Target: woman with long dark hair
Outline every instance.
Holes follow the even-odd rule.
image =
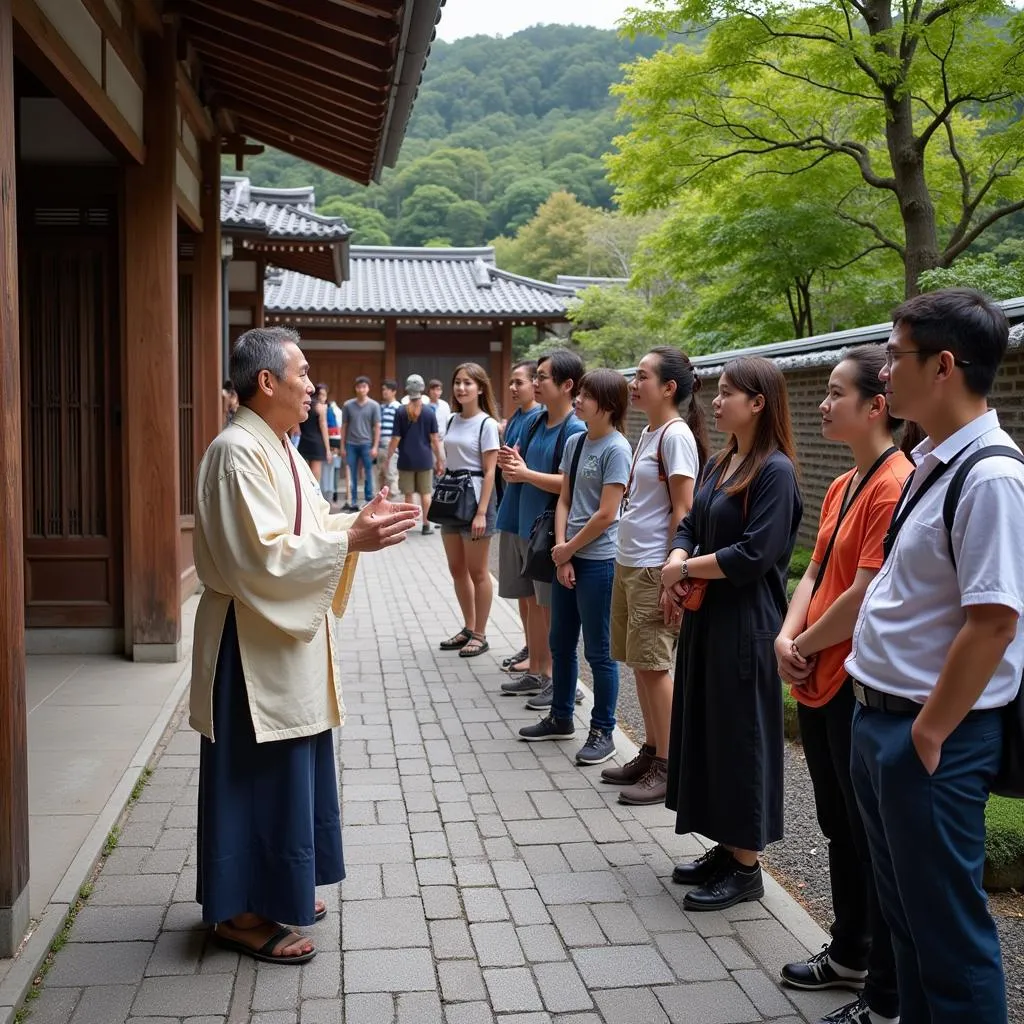
[[[832,482],[824,500],[813,558],[796,590],[775,645],[779,672],[797,701],[802,745],[813,787],[818,820],[828,845],[834,919],[831,943],[809,959],[788,964],[782,968],[782,982],[805,991],[842,988],[863,992],[862,996],[825,1018],[838,1024],[857,1024],[864,1020],[892,1021],[899,1017],[896,971],[890,932],[881,913],[866,836],[850,777],[851,733],[855,698],[844,663],[851,650],[853,629],[868,586],[883,564],[883,541],[905,481],[914,465],[892,439],[901,422],[890,415],[879,373],[887,360],[882,345],[869,345],[848,351],[831,373],[827,394],[820,406],[823,437],[848,446],[855,465]],[[905,431],[904,450],[917,439]]]
[[[685,895],[684,907],[690,911],[718,910],[764,895],[758,853],[783,835],[783,701],[773,645],[786,610],[786,576],[802,513],[785,379],[774,363],[763,357],[742,357],[725,365],[713,404],[715,424],[730,440],[706,465],[692,506],[678,530],[662,574],[666,619],[677,613],[685,599],[691,606],[684,614],[675,672],[666,803],[676,814],[676,833],[698,832],[717,844],[695,862],[676,867],[673,881],[698,887]]]
[[[633,669],[646,734],[638,756],[625,765],[602,770],[602,781],[626,786],[619,794],[620,804],[661,804],[666,796],[669,728],[672,703],[672,669],[679,628],[678,616],[666,623],[660,603],[660,571],[677,528],[692,505],[695,483],[709,450],[706,421],[696,398],[701,384],[688,357],[675,347],[657,347],[640,360],[630,386],[631,406],[647,416],[648,424],[640,435],[632,461],[619,524],[611,616],[613,657]]]
[[[470,526],[441,526],[442,540],[465,625],[459,632],[441,643],[441,650],[459,650],[460,657],[475,657],[489,649],[486,630],[493,597],[489,563],[490,539],[496,531],[496,498],[495,479],[499,441],[497,406],[489,376],[479,364],[468,362],[455,367],[452,384],[452,407],[454,411],[444,429],[445,464],[449,471],[465,471],[471,474],[477,501],[476,513]]]

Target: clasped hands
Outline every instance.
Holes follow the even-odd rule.
[[[520,483],[524,481],[527,468],[526,464],[521,454],[517,443],[514,447],[503,445],[498,451],[498,464],[506,483]]]
[[[780,634],[775,641],[775,651],[780,679],[787,683],[798,686],[804,685],[810,678],[814,671],[817,659],[816,655],[806,656],[801,654],[796,640]]]
[[[661,591],[659,597],[659,604],[666,625],[675,625],[680,622],[683,610],[682,602],[685,595],[682,581],[683,563],[687,560],[683,557],[678,556],[673,552],[662,568],[661,573]]]

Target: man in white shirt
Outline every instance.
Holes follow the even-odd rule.
[[[451,406],[442,398],[443,384],[439,379],[432,379],[427,386],[426,393],[428,401],[434,410],[438,425],[440,439],[443,441],[447,430],[448,423],[451,417]]]
[[[957,468],[973,451],[992,445],[1017,448],[985,401],[1007,347],[1008,327],[1003,311],[983,295],[966,289],[950,289],[915,297],[896,309],[883,372],[892,415],[918,423],[928,436],[913,452],[917,468],[890,527],[888,558],[866,593],[846,664],[858,702],[853,723],[851,771],[866,828],[882,909],[893,935],[902,1020],[911,1024],[1006,1024],[1007,1008],[998,936],[982,887],[985,829],[984,808],[1000,762],[1004,724],[1002,709],[1016,697],[1024,664],[1024,636],[1018,622],[1024,607],[1024,561],[1019,530],[1024,512],[1024,466],[1009,457],[990,457],[976,464],[967,476],[950,533],[943,522],[944,497]],[[858,1016],[853,1007],[843,1022],[877,1024],[869,1010]]]

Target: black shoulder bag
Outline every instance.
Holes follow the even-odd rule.
[[[465,527],[470,526],[477,512],[478,502],[473,481],[473,477],[482,478],[484,474],[480,471],[447,469],[435,485],[427,518],[430,522],[443,526]],[[484,426],[491,417],[487,416],[481,421],[478,443],[481,453],[482,465],[482,437]],[[449,429],[455,417],[453,414],[448,424]]]
[[[555,542],[555,509],[559,497],[553,495],[554,503],[536,518],[532,525],[521,575],[539,582],[551,583],[554,577],[555,568],[551,555]],[[569,475],[569,495],[571,504],[576,475],[586,435],[581,431],[579,444],[573,454]],[[556,472],[561,460],[559,456],[552,472]]]

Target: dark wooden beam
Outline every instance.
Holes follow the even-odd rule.
[[[13,957],[28,926],[29,836],[27,725],[24,618],[25,614],[22,450],[22,423],[17,244],[15,137],[15,106],[13,82],[13,24],[10,0],[0,0],[0,529],[4,538],[4,556],[0,561],[0,958]]]
[[[322,6],[331,8],[335,14],[328,20],[326,9],[321,18],[309,19],[289,5],[284,7],[256,0],[185,0],[179,7],[186,16],[192,14],[199,20],[204,20],[193,12],[199,6],[208,11],[240,22],[242,35],[247,35],[251,28],[266,30],[290,39],[303,46],[325,51],[329,58],[332,54],[343,53],[372,69],[388,68],[394,63],[399,26],[384,20],[348,11],[336,4],[325,2]],[[360,31],[346,30],[346,19],[359,19]]]
[[[297,108],[291,112],[290,117],[285,104],[278,104],[252,99],[247,100],[233,92],[218,92],[225,105],[244,118],[264,121],[282,118],[279,123],[291,130],[290,125],[324,134],[332,135],[344,143],[349,150],[365,152],[371,159],[374,153],[372,145],[367,141],[366,132],[353,131],[329,120],[313,116]]]
[[[179,469],[177,320],[178,298],[175,174],[177,127],[177,76],[176,29],[166,24],[163,36],[147,40],[148,86],[144,101],[144,119],[148,153],[146,163],[125,172],[124,367],[126,538],[126,648],[136,660],[175,661],[180,657],[181,611],[178,560]]]
[[[256,53],[280,66],[285,60],[296,71],[317,81],[322,77],[360,86],[362,93],[370,96],[389,87],[392,71],[390,59],[386,66],[370,65],[352,58],[345,50],[322,49],[314,46],[311,40],[292,37],[215,12],[205,7],[194,4],[188,7],[185,26],[191,40],[201,53],[207,41],[217,42],[235,51],[238,60],[247,61]]]
[[[202,171],[200,203],[204,229],[196,240],[194,290],[196,334],[194,348],[194,400],[197,413],[195,455],[197,461],[222,427],[221,383],[226,375],[222,362],[221,280],[222,266],[220,247],[220,139],[215,137],[201,145],[200,156]]]
[[[302,78],[278,73],[261,65],[249,65],[244,73],[218,55],[208,54],[206,60],[207,78],[215,92],[223,87],[242,87],[253,101],[262,105],[265,97],[271,97],[288,107],[294,100],[306,106],[313,103],[342,123],[369,129],[381,123],[386,111],[386,103],[380,102],[366,103],[347,95],[344,91],[321,85],[314,94],[310,92],[310,83]]]
[[[135,24],[144,32],[159,35],[163,33],[163,21],[159,10],[154,0],[130,0],[134,13]]]
[[[333,138],[305,131],[292,130],[274,125],[268,125],[243,117],[242,124],[247,133],[260,139],[275,147],[321,164],[327,167],[323,160],[329,160],[335,167],[346,168],[341,173],[347,173],[368,171],[371,162],[348,158],[345,150]]]

